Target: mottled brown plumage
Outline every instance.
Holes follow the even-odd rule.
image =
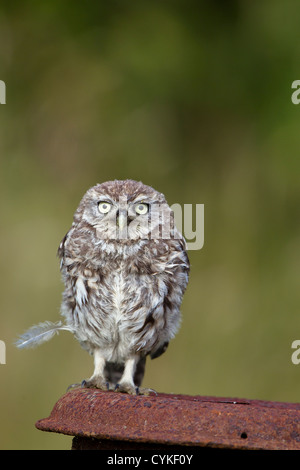
[[[74,334],[81,346],[94,356],[95,369],[91,378],[83,382],[84,386],[134,393],[148,393],[140,387],[144,373],[146,357],[156,358],[165,351],[171,338],[176,334],[180,323],[180,305],[188,280],[189,264],[183,237],[174,227],[173,214],[162,194],[143,184],[132,180],[116,181],[96,185],[87,191],[74,215],[73,224],[59,246],[58,253],[61,260],[61,271],[65,287],[61,310],[67,326]]]

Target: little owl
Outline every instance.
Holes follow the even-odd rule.
[[[19,347],[33,346],[49,339],[57,330],[66,329],[72,332],[81,346],[94,356],[94,374],[82,382],[82,386],[138,394],[148,394],[150,389],[140,388],[144,373],[146,357],[157,358],[165,351],[170,340],[175,336],[180,324],[180,305],[188,282],[189,262],[185,246],[185,241],[174,225],[174,216],[163,195],[151,187],[132,180],[115,180],[96,185],[87,191],[74,215],[73,224],[59,245],[58,254],[61,261],[61,271],[65,287],[61,310],[66,324],[47,322],[31,328],[18,342]]]

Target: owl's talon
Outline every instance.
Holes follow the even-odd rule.
[[[78,388],[82,386],[82,383],[73,383],[75,384],[71,384],[67,387],[66,392],[67,392],[71,389]]]
[[[81,387],[84,388],[96,388],[105,391],[109,391],[110,387],[109,382],[100,378],[92,378],[88,380],[83,380],[81,383]]]
[[[114,390],[116,392],[127,393],[133,395],[137,395],[138,393],[138,387],[136,387],[132,385],[129,383],[117,383]]]
[[[157,396],[157,392],[153,389],[149,388],[137,388],[138,391],[137,394],[147,396],[153,395]]]

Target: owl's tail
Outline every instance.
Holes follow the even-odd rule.
[[[33,348],[53,338],[55,334],[58,334],[60,330],[65,330],[69,331],[73,333],[75,331],[70,327],[61,323],[61,321],[54,323],[49,321],[45,321],[45,322],[35,325],[30,328],[22,335],[19,338],[14,344],[20,349],[27,348]]]

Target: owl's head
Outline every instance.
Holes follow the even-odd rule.
[[[77,210],[74,215],[74,220],[75,224],[82,223],[95,229],[97,238],[108,240],[121,240],[124,242],[130,240],[156,238],[170,238],[170,231],[173,225],[173,214],[167,203],[163,194],[156,191],[151,187],[139,182],[132,180],[115,180],[96,185],[88,190],[82,199]]]

